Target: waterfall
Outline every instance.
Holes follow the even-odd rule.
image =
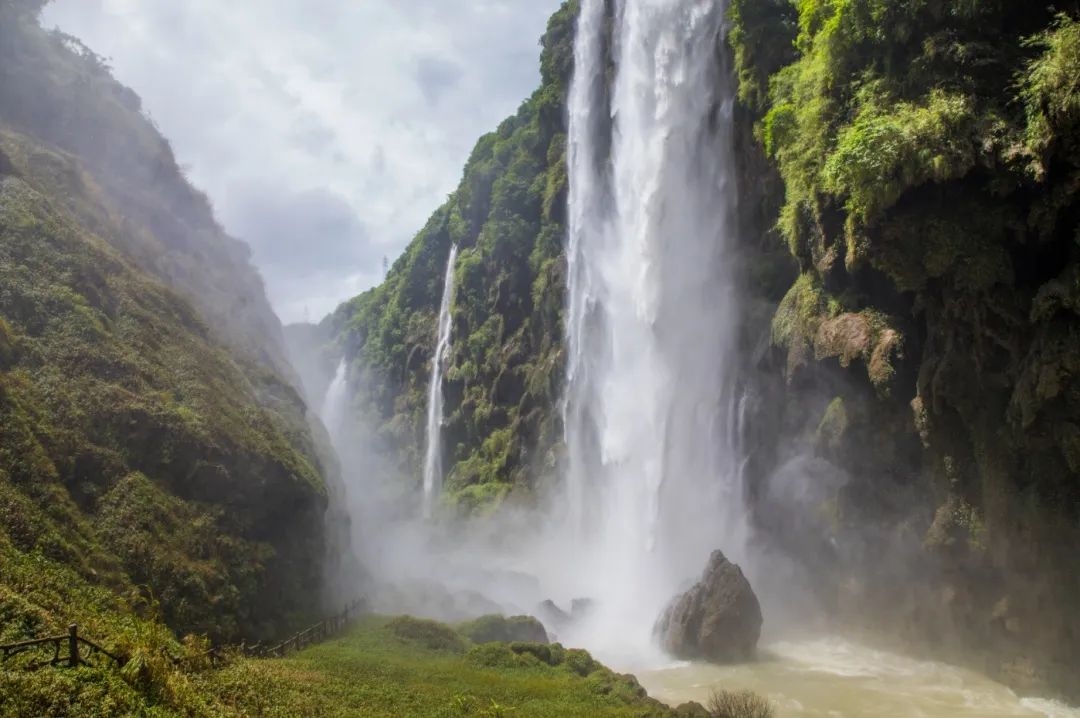
[[[330,436],[333,444],[337,447],[344,422],[348,399],[347,392],[347,362],[343,357],[338,365],[333,379],[329,386],[320,411],[320,417]]]
[[[563,413],[567,451],[566,512],[575,541],[574,590],[596,600],[595,618],[577,640],[602,654],[649,650],[653,622],[668,600],[704,567],[709,551],[720,547],[735,560],[741,558],[745,534],[739,439],[743,395],[737,386],[736,353],[737,310],[731,267],[725,262],[734,232],[735,171],[732,144],[733,88],[721,53],[726,2],[714,0],[617,0],[611,21],[605,15],[605,0],[583,0],[575,47],[575,72],[569,95],[569,210],[566,391]]]
[[[423,507],[425,516],[430,517],[443,480],[441,433],[443,418],[443,394],[442,390],[443,368],[443,361],[450,344],[451,332],[451,321],[450,310],[453,297],[454,283],[454,268],[457,255],[457,246],[453,245],[449,251],[438,318],[436,348],[432,359],[427,404],[426,441],[423,475],[424,502]]]

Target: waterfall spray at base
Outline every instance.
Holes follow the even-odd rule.
[[[443,398],[442,383],[444,358],[449,347],[451,335],[451,321],[450,310],[453,297],[454,279],[454,270],[457,254],[457,246],[453,245],[449,251],[437,324],[437,341],[431,365],[427,405],[425,458],[423,472],[423,509],[425,517],[430,517],[441,488],[443,478],[442,459],[441,430],[443,421]]]
[[[570,216],[567,335],[568,367],[564,417],[568,462],[566,475],[568,535],[575,537],[575,564],[564,567],[571,590],[595,600],[595,610],[573,638],[602,655],[645,658],[654,652],[651,627],[666,602],[703,569],[709,552],[719,547],[735,560],[742,559],[746,532],[740,472],[739,418],[742,395],[737,389],[734,290],[725,257],[734,227],[735,172],[731,146],[732,92],[720,49],[726,3],[697,0],[621,0],[612,23],[607,22],[604,0],[584,0],[575,47],[576,70],[570,94]],[[609,53],[615,65],[612,85],[605,87]]]

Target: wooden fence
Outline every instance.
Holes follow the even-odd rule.
[[[24,641],[0,646],[0,664],[16,656],[34,651],[53,650],[51,659],[43,659],[30,662],[25,667],[29,669],[35,669],[47,666],[58,666],[77,667],[81,665],[90,665],[94,657],[98,656],[120,668],[126,663],[126,659],[107,650],[96,643],[78,634],[78,624],[71,624],[67,634]]]
[[[117,667],[123,667],[127,659],[109,651],[93,641],[79,635],[77,624],[71,624],[67,634],[34,639],[0,646],[0,666],[16,656],[36,651],[53,652],[51,657],[33,661],[21,666],[29,670],[35,670],[47,666],[72,668],[102,660]],[[283,641],[268,647],[240,645],[232,648],[252,657],[279,658],[330,638],[339,633],[366,609],[366,600],[362,597],[347,605],[343,611],[291,636]],[[202,654],[172,659],[179,665],[201,662],[208,663],[214,667],[221,665],[230,649],[223,647],[214,647]]]

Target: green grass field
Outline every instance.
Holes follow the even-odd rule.
[[[297,716],[432,717],[470,716],[526,718],[588,716],[670,716],[672,711],[649,698],[632,677],[619,676],[592,660],[586,652],[553,645],[518,643],[473,644],[439,623],[371,616],[359,622],[342,637],[311,648],[285,660],[244,660],[218,672],[206,674],[206,692],[215,693],[223,704],[243,715],[285,717]]]

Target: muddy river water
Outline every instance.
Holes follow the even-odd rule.
[[[1080,710],[1054,701],[1018,695],[1007,687],[971,671],[932,661],[922,661],[862,646],[837,638],[772,643],[762,649],[759,662],[728,666],[681,662],[649,670],[636,669],[635,674],[651,696],[673,705],[693,699],[704,704],[713,689],[751,689],[769,697],[777,708],[777,718],[860,718],[865,717],[914,718],[994,718],[1007,716],[1021,718],[1080,718]]]

